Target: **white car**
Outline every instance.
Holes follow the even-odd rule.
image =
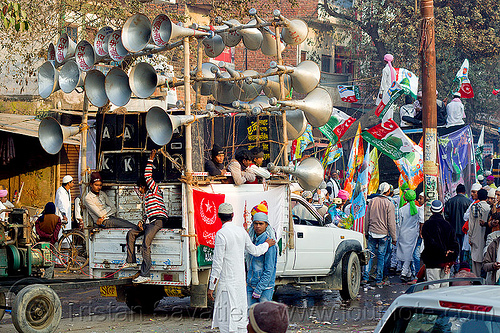
[[[460,286],[416,291],[431,283],[423,283],[409,289],[406,294],[400,296],[392,303],[375,329],[374,333],[401,333],[405,332],[420,333],[428,332],[437,333],[491,333],[500,332],[500,286],[492,285],[476,285]]]

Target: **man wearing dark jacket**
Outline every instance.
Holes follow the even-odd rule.
[[[462,228],[465,222],[463,218],[465,213],[470,205],[471,204],[471,200],[465,196],[466,190],[464,184],[459,184],[456,189],[456,195],[448,200],[445,205],[444,211],[444,215],[445,219],[449,222],[454,229],[460,247],[462,247],[464,235]]]
[[[221,147],[216,144],[214,144],[214,145],[211,152],[211,159],[206,161],[205,164],[205,171],[208,172],[209,176],[216,176],[223,175],[224,168],[224,164],[223,163],[225,155],[224,156],[224,151]]]
[[[426,275],[427,281],[429,281],[449,278],[450,268],[457,258],[459,251],[459,245],[456,239],[454,228],[442,217],[443,205],[439,200],[433,200],[431,207],[432,216],[424,223],[422,230],[422,236],[424,244],[424,248],[421,257],[426,267]],[[430,289],[435,288],[439,288],[439,284],[429,286]],[[440,287],[448,287],[447,282]]]

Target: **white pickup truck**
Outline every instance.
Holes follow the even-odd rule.
[[[208,192],[225,194],[225,201],[232,203],[235,208],[235,221],[243,224],[244,218],[255,204],[264,199],[268,201],[271,224],[277,233],[279,247],[277,264],[276,285],[292,284],[299,285],[308,285],[313,288],[338,289],[344,299],[356,298],[360,285],[362,265],[366,264],[369,257],[362,233],[331,226],[326,226],[315,208],[299,196],[290,192],[290,184],[284,183],[279,185],[246,184],[239,186],[223,184],[213,184],[198,189]],[[187,189],[185,184],[178,183],[160,184],[171,221],[178,221],[179,229],[162,229],[156,236],[152,244],[152,281],[147,284],[101,288],[101,296],[115,296],[120,301],[125,301],[130,308],[136,311],[151,312],[159,300],[165,296],[183,297],[191,295],[191,305],[195,307],[207,307],[206,291],[211,266],[202,266],[192,271],[189,247],[187,208]],[[125,237],[128,229],[104,229],[92,234],[89,246],[89,262],[91,275],[95,277],[130,277],[136,273],[135,269],[119,269],[126,257]],[[105,187],[106,192],[117,208],[118,216],[134,222],[140,220],[140,199],[135,193],[133,185],[115,185]],[[138,262],[142,261],[140,250],[142,237],[136,241],[136,249],[138,253]],[[293,214],[297,209],[296,205],[303,205],[307,211],[302,210],[301,217]],[[198,275],[199,285],[191,284],[193,272]]]

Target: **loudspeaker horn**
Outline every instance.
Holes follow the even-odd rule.
[[[273,13],[275,17],[280,19],[285,25],[285,28],[283,28],[281,35],[284,42],[289,45],[296,45],[300,44],[307,38],[308,32],[308,27],[306,23],[302,20],[298,19],[290,20],[281,15],[280,11],[276,9]]]
[[[135,14],[127,19],[122,29],[122,41],[124,48],[130,52],[138,52],[144,49],[148,44],[150,42],[152,29],[151,23],[148,17],[143,14]]]
[[[265,77],[261,79],[253,79],[252,81],[262,86],[264,92],[266,96],[270,98],[274,97],[276,98],[280,98],[280,90],[279,75],[273,75],[271,76]],[[284,92],[286,96],[290,94],[291,84],[291,80],[289,74],[284,74]],[[265,73],[267,74],[272,73],[278,70],[275,68],[269,68]]]
[[[62,147],[64,140],[71,136],[78,134],[80,131],[80,127],[66,126],[61,126],[55,118],[49,117],[45,117],[40,123],[38,129],[38,135],[39,141],[43,149],[48,153],[54,155],[58,153]]]
[[[62,91],[66,93],[70,93],[77,87],[82,87],[84,84],[84,80],[85,76],[79,68],[75,60],[69,60],[62,66],[59,72],[59,85]]]
[[[243,42],[246,48],[253,51],[260,49],[262,45],[263,39],[263,38],[262,34],[260,30],[256,28],[243,28],[239,30],[239,34],[241,35]],[[247,23],[248,26],[255,25],[257,22],[254,18]]]
[[[122,106],[126,105],[129,101],[132,93],[129,83],[129,79],[126,73],[121,69],[117,67],[113,67],[107,74],[105,78],[105,92],[111,103],[117,106]]]
[[[224,104],[231,104],[235,99],[234,95],[232,92],[233,86],[234,88],[234,83],[229,81],[216,81],[214,89],[214,97],[219,103]],[[219,68],[216,66],[211,68],[211,71],[215,74],[217,78],[229,78],[232,76],[227,72],[221,72]]]
[[[247,103],[239,101],[234,101],[231,105],[235,108],[247,110],[252,110],[256,108],[260,108],[259,113],[266,108],[270,107],[269,100],[266,96],[260,95],[262,96],[259,96]]]
[[[100,71],[95,69],[88,72],[85,78],[84,85],[85,92],[87,97],[92,104],[97,107],[102,107],[106,105],[109,101],[105,91],[105,75]]]
[[[56,53],[54,44],[51,42],[48,47],[47,52],[47,61],[56,61]]]
[[[298,180],[301,187],[305,190],[311,191],[317,189],[321,184],[323,180],[324,172],[323,168],[320,161],[314,157],[310,157],[305,159],[296,166],[275,166],[273,163],[269,163],[267,167],[269,171],[274,173],[279,172],[289,174],[295,176]]]
[[[173,84],[175,78],[170,78],[162,75],[158,75],[155,70],[153,66],[145,62],[141,62],[132,68],[129,73],[129,85],[132,91],[137,97],[142,98],[147,98],[151,96],[155,91],[157,87],[163,85],[168,82],[169,85]]]
[[[224,51],[225,47],[225,45],[223,39],[220,35],[216,34],[215,35],[206,37],[203,40],[203,42],[205,53],[209,58],[214,58],[218,56]]]
[[[104,57],[108,55],[108,42],[110,37],[114,30],[110,27],[107,26],[102,28],[98,31],[94,40],[94,50],[97,55],[101,57]]]
[[[108,40],[108,51],[109,55],[112,59],[116,61],[120,61],[124,59],[129,53],[125,48],[123,45],[121,35],[122,30],[118,30],[112,32]]]
[[[60,37],[56,45],[56,60],[58,63],[62,63],[69,58],[73,56],[74,56],[76,48],[76,43],[69,37],[67,33],[63,33]]]
[[[180,126],[194,121],[197,118],[202,118],[211,116],[210,113],[195,116],[193,115],[170,115],[165,110],[158,106],[154,106],[148,110],[146,117],[146,128],[149,136],[155,144],[162,146],[169,143],[175,130]]]
[[[271,67],[276,67],[282,70],[293,70],[293,73],[289,73],[292,81],[292,87],[296,92],[306,94],[312,91],[318,84],[320,80],[321,75],[319,66],[313,61],[307,60],[299,63],[297,67],[288,66],[284,66],[272,64]]]
[[[59,84],[59,74],[58,70],[54,67],[54,61],[46,61],[39,67],[38,72],[38,87],[39,95],[44,99],[50,96],[54,92],[60,89]]]
[[[312,91],[302,100],[293,100],[279,101],[278,103],[284,106],[292,107],[303,111],[309,123],[314,127],[320,127],[326,124],[330,118],[333,110],[333,102],[328,91],[321,87],[317,87]]]
[[[307,127],[307,120],[302,110],[287,110],[286,112],[287,132],[287,136],[289,141],[295,140],[301,136],[305,131]]]
[[[82,40],[77,44],[75,56],[75,60],[78,67],[82,71],[86,72],[92,69],[95,63],[99,62],[102,58],[95,53],[94,49],[90,43],[85,40]]]
[[[261,31],[263,38],[261,48],[262,53],[268,56],[276,56],[277,52],[276,38],[275,34],[268,28],[270,27],[265,26],[258,29]],[[262,24],[266,22],[258,16],[255,8],[252,8],[249,12],[250,16],[254,16],[258,24]],[[279,52],[282,53],[286,46],[279,37]]]
[[[198,81],[194,84],[196,85],[201,84],[201,95],[206,96],[208,96],[214,94],[214,90],[215,82],[213,81]],[[201,74],[202,78],[214,78],[216,77],[213,71],[212,72],[212,67],[216,67],[215,71],[219,70],[218,69],[216,65],[212,63],[203,63],[202,66],[201,70]],[[191,73],[192,77],[196,75],[197,70],[195,69],[196,70]]]
[[[247,102],[252,100],[256,98],[260,93],[263,89],[261,85],[250,80],[249,81],[241,79],[242,80],[235,80],[232,91],[235,98],[239,100]],[[225,68],[230,75],[234,78],[244,78],[260,74],[253,70],[246,70],[241,73],[227,66],[225,62],[221,61],[219,64],[219,68]]]
[[[227,32],[222,32],[218,34],[222,37],[224,44],[228,47],[234,47],[239,44],[242,38],[240,31],[236,30],[237,31]],[[239,26],[241,25],[239,21],[234,19],[229,19],[231,20],[224,21],[223,23],[230,28]]]
[[[164,14],[160,14],[153,20],[152,27],[152,38],[154,43],[158,46],[165,46],[170,42],[176,39],[191,36],[199,37],[204,36],[210,36],[212,33],[192,29],[183,27],[173,24],[173,23],[168,16]]]

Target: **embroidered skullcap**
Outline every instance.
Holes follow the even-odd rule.
[[[221,214],[232,214],[233,212],[233,208],[231,204],[227,203],[223,203],[219,206],[218,211],[218,213]]]
[[[477,183],[474,183],[471,188],[471,191],[478,191],[482,188],[481,184]]]
[[[443,210],[443,206],[442,202],[438,200],[433,200],[431,206],[431,212],[435,213],[439,213]]]
[[[454,97],[461,98],[461,93],[459,92],[455,92],[453,95]]]
[[[379,191],[382,195],[383,194],[389,191],[390,189],[390,185],[386,182],[384,182],[379,185]]]
[[[62,182],[64,184],[71,182],[73,179],[73,177],[69,175],[67,175],[63,177]]]

